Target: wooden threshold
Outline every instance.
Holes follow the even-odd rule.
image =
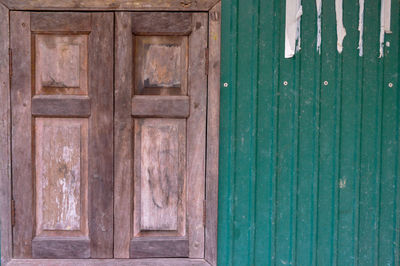
[[[202,259],[180,259],[175,258],[171,259],[62,259],[14,259],[9,262],[6,266],[21,266],[25,265],[42,266],[77,266],[82,265],[89,266],[93,265],[98,266],[114,265],[123,266],[189,266],[209,266],[210,264],[206,261]]]

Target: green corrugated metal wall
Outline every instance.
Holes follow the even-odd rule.
[[[400,119],[399,62],[399,0],[392,0],[392,33],[384,37],[391,47],[385,47],[385,57],[379,60],[380,0],[365,0],[364,35],[364,57],[358,57],[358,0],[344,0],[344,22],[347,32],[342,55],[336,51],[336,21],[334,0],[323,0],[322,25],[322,50],[320,56],[316,51],[317,20],[315,0],[303,0],[303,15],[301,21],[301,51],[292,59],[284,59],[285,0],[222,0],[222,84],[228,83],[227,87],[221,86],[221,125],[219,207],[219,265],[400,265],[400,230],[399,125]]]

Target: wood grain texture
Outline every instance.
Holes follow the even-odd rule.
[[[151,236],[173,236],[180,237],[186,234],[186,162],[186,139],[185,120],[181,119],[135,119],[135,124],[134,183],[134,210],[133,233],[134,237]]]
[[[93,266],[108,266],[112,265],[119,266],[208,266],[209,264],[205,261],[201,259],[194,259],[172,258],[162,258],[160,259],[67,259],[63,260],[39,259],[19,259],[13,260],[7,265],[12,266],[24,266],[28,265],[35,266],[73,266],[80,265]]]
[[[130,246],[131,248],[131,257],[134,258],[166,258],[171,257],[175,258],[182,257],[188,257],[189,252],[188,247],[188,242],[187,238],[178,238],[169,239],[165,237],[163,238],[156,238],[145,238],[133,239]]]
[[[92,13],[92,31],[89,37],[89,66],[94,66],[89,68],[89,96],[92,102],[92,114],[89,121],[89,189],[89,224],[90,232],[89,237],[91,241],[91,258],[111,258],[113,255],[113,70],[113,64],[114,60],[113,55],[113,25],[114,18],[112,13]]]
[[[219,155],[219,125],[220,85],[220,49],[221,27],[221,3],[217,3],[209,12],[209,45],[208,84],[207,139],[206,184],[206,214],[205,249],[205,259],[212,265],[217,265],[217,241],[218,191],[218,177]]]
[[[61,32],[59,31],[76,32],[89,32],[91,29],[91,19],[90,21],[91,13],[54,12],[31,12],[31,30],[35,32],[49,32],[54,31]]]
[[[132,42],[131,21],[131,13],[123,12],[119,12],[115,14],[116,31],[115,38],[115,97],[114,130],[115,137],[114,140],[115,149],[114,156],[114,217],[114,258],[129,258],[129,248],[131,235],[132,199],[133,156],[133,142],[132,138],[133,134],[133,120],[130,112],[132,107],[133,74],[132,57],[133,59],[132,50],[133,46]]]
[[[32,145],[31,128],[31,60],[30,52],[31,48],[30,23],[30,14],[26,12],[11,12],[11,46],[13,51],[12,66],[13,75],[11,81],[12,126],[12,162],[18,162],[18,167],[13,167],[12,171],[13,179],[13,197],[15,201],[15,224],[13,234],[13,258],[31,258],[31,242],[33,235],[33,229],[34,221],[33,210],[34,210],[32,201],[33,197],[32,162],[32,156],[31,149]]]
[[[133,12],[132,15],[132,30],[135,35],[149,35],[153,36],[158,35],[189,35],[192,29],[192,13],[174,12]]]
[[[87,197],[88,163],[88,119],[82,118],[35,118],[35,181],[36,191],[35,195],[36,209],[36,236],[88,236],[88,227],[87,212],[88,204]]]
[[[187,82],[188,60],[188,36],[135,36],[134,46],[135,56],[135,94],[148,95],[187,95]]]
[[[132,100],[132,115],[136,117],[161,117],[166,118],[170,117],[175,118],[185,118],[189,116],[189,97],[185,96],[147,96],[135,95]]]
[[[87,35],[73,35],[59,34],[55,35],[43,34],[34,34],[33,50],[35,70],[35,94],[40,94],[47,95],[51,94],[72,95],[88,95],[88,58]],[[65,19],[61,14],[60,19]],[[71,33],[67,31],[66,34]]]
[[[34,96],[32,99],[32,115],[36,116],[59,117],[89,117],[91,113],[91,102],[89,97],[83,96],[47,96],[44,95],[40,96]]]
[[[2,147],[0,150],[0,212],[1,248],[1,260],[0,264],[4,265],[11,259],[12,253],[12,239],[11,216],[11,173],[10,132],[10,93],[9,68],[10,64],[9,59],[9,11],[4,5],[0,4],[0,88],[0,147]]]
[[[170,11],[207,11],[219,0],[196,0],[198,1],[190,0],[154,0],[150,2],[146,0],[135,0],[131,1],[127,0],[118,0],[114,1],[106,0],[84,0],[70,1],[48,0],[1,0],[2,3],[12,10],[97,10],[101,11],[108,10],[115,10],[138,11],[142,10],[161,11],[165,10]]]
[[[32,242],[32,248],[33,258],[49,259],[54,258],[68,259],[85,258],[90,258],[90,240],[86,237],[74,237],[66,238],[42,237],[35,237]]]
[[[187,131],[188,169],[188,203],[191,203],[188,207],[188,225],[189,247],[189,258],[204,258],[204,230],[203,217],[205,194],[204,196],[205,186],[205,174],[206,130],[207,82],[207,77],[205,71],[205,55],[207,43],[208,31],[208,14],[195,13],[192,18],[193,28],[192,33],[189,38],[189,79],[188,91],[190,99],[190,115],[187,121]]]

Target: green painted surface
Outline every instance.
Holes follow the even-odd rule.
[[[222,0],[222,69],[221,84],[228,83],[228,87],[221,86],[221,121],[219,205],[219,233],[218,258],[221,265],[400,265],[400,223],[399,128],[400,124],[399,55],[399,1],[392,0],[391,33],[384,37],[391,45],[385,48],[385,57],[379,60],[380,1],[366,1],[364,23],[364,57],[358,56],[358,0],[344,0],[344,24],[347,31],[342,54],[338,54],[336,48],[335,0],[323,0],[322,25],[322,54],[316,52],[317,21],[315,1],[303,1],[301,52],[291,59],[284,59],[285,0]]]

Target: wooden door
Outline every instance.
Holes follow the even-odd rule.
[[[142,12],[116,13],[115,76],[115,215],[115,238],[114,256],[118,258],[179,257],[204,258],[205,146],[207,87],[206,65],[207,47],[208,13]]]
[[[13,258],[112,258],[113,251],[113,13],[51,13],[11,12],[12,77],[11,82],[12,124],[13,199],[15,203],[15,223],[13,231]]]

